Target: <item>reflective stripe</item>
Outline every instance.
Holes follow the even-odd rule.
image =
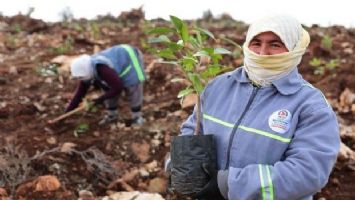
[[[252,128],[246,127],[241,125],[237,127],[244,130],[246,130],[245,131],[261,135],[277,140],[286,143],[290,143],[291,139],[282,137],[281,136],[270,133],[260,130]],[[221,120],[206,114],[203,114],[203,118],[207,119],[214,122],[230,128],[233,128],[234,125],[232,124]]]
[[[274,200],[274,194],[273,185],[270,172],[270,166],[266,166],[267,174],[269,188],[270,192],[269,190],[270,194],[269,194],[270,196],[270,200]]]
[[[259,174],[261,187],[262,200],[266,200],[266,197],[265,188],[263,176],[262,165],[259,164],[258,166],[259,170]]]
[[[136,55],[134,52],[134,51],[131,46],[125,45],[121,45],[128,53],[133,63],[133,65],[137,74],[138,78],[140,81],[144,81],[145,79],[145,77],[144,76],[141,68]]]
[[[266,165],[262,165],[260,164],[258,165],[259,171],[260,182],[261,188],[261,195],[263,200],[269,199],[270,200],[274,200],[274,192],[273,185],[270,173],[270,166]],[[264,166],[266,170],[262,170]],[[266,176],[265,174],[266,172]]]
[[[280,137],[282,136],[274,135],[274,134],[259,130],[253,128],[249,128],[244,126],[240,126],[237,128],[240,128],[246,131],[254,133],[268,137],[285,143],[290,143],[291,139]]]
[[[206,114],[203,114],[203,118],[207,119],[222,125],[226,126],[230,128],[233,128],[234,125],[230,123],[222,121],[222,120],[215,118]]]
[[[121,77],[122,77],[127,74],[132,67],[130,64],[127,68],[126,66],[126,69],[120,74],[118,75]]]

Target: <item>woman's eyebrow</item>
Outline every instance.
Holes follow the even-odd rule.
[[[283,42],[277,39],[272,40],[268,41],[268,43],[278,43],[285,44]]]
[[[261,40],[257,38],[253,38],[250,42],[261,42]]]

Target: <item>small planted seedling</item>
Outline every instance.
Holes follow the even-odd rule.
[[[333,46],[333,39],[328,35],[324,35],[322,38],[321,43],[321,47],[329,51],[331,51]]]
[[[328,61],[328,62],[322,59],[318,58],[313,58],[309,63],[314,69],[314,74],[317,75],[323,75],[327,72],[335,72],[335,71],[339,66],[340,64],[339,59],[332,59]]]
[[[42,64],[36,67],[38,68],[36,69],[37,73],[41,75],[42,76],[46,76],[44,77],[51,76],[57,76],[58,74],[58,70],[59,66],[57,64],[53,63],[47,63],[49,64],[44,63],[46,64]]]
[[[67,37],[61,45],[57,47],[51,47],[50,50],[53,54],[57,55],[61,55],[66,54],[73,50],[74,40],[71,36]]]
[[[82,124],[77,125],[76,129],[74,131],[74,135],[75,137],[79,137],[79,135],[88,131],[89,129],[89,125],[84,123]]]

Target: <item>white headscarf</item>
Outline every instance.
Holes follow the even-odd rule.
[[[244,67],[250,79],[256,84],[262,86],[270,85],[273,81],[282,78],[291,72],[301,62],[302,56],[305,52],[310,40],[308,32],[302,28],[301,24],[297,20],[292,17],[283,15],[279,15],[275,16],[270,16],[259,20],[251,24],[248,30],[246,40],[243,46],[244,58]],[[248,48],[250,41],[257,35],[264,32],[268,32],[270,31],[275,33],[281,40],[289,51],[284,53],[272,55],[260,55],[253,52]]]
[[[92,78],[94,73],[93,70],[91,59],[91,56],[84,54],[73,60],[73,61],[70,67],[71,73],[72,76],[81,78],[88,79]]]

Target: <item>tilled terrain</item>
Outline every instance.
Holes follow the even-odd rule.
[[[84,19],[51,24],[22,15],[11,17],[0,17],[0,189],[0,197],[18,199],[99,199],[123,191],[142,191],[159,194],[165,199],[176,199],[178,197],[166,194],[166,177],[164,171],[164,158],[170,147],[170,137],[179,134],[179,127],[192,111],[193,99],[186,99],[182,108],[179,101],[176,97],[179,90],[184,87],[183,83],[173,83],[169,81],[181,73],[172,66],[157,63],[147,47],[147,28],[169,24],[161,20],[145,21],[142,10],[133,10],[118,17],[106,16],[90,21]],[[314,26],[308,28],[311,35],[312,42],[299,69],[302,75],[315,86],[322,90],[330,104],[337,113],[343,145],[335,168],[326,187],[316,195],[316,199],[354,199],[355,195],[355,64],[354,58],[355,30],[337,26],[325,28]],[[141,127],[131,127],[129,120],[129,109],[124,94],[120,101],[120,121],[107,127],[96,124],[104,114],[103,107],[79,113],[52,125],[46,122],[64,113],[64,109],[75,91],[76,82],[70,79],[68,68],[70,61],[76,56],[83,53],[90,54],[114,45],[124,43],[131,44],[140,48],[144,52],[146,69],[149,79],[146,83],[145,88],[143,113],[148,122]],[[233,20],[226,15],[218,19],[208,18],[195,21],[199,25],[211,31],[217,36],[223,35],[241,45],[248,25]],[[221,45],[232,51],[233,55],[224,58],[223,62],[226,66],[239,67],[242,61],[240,54],[233,46],[217,41]],[[98,95],[99,91],[92,90],[90,96]]]

